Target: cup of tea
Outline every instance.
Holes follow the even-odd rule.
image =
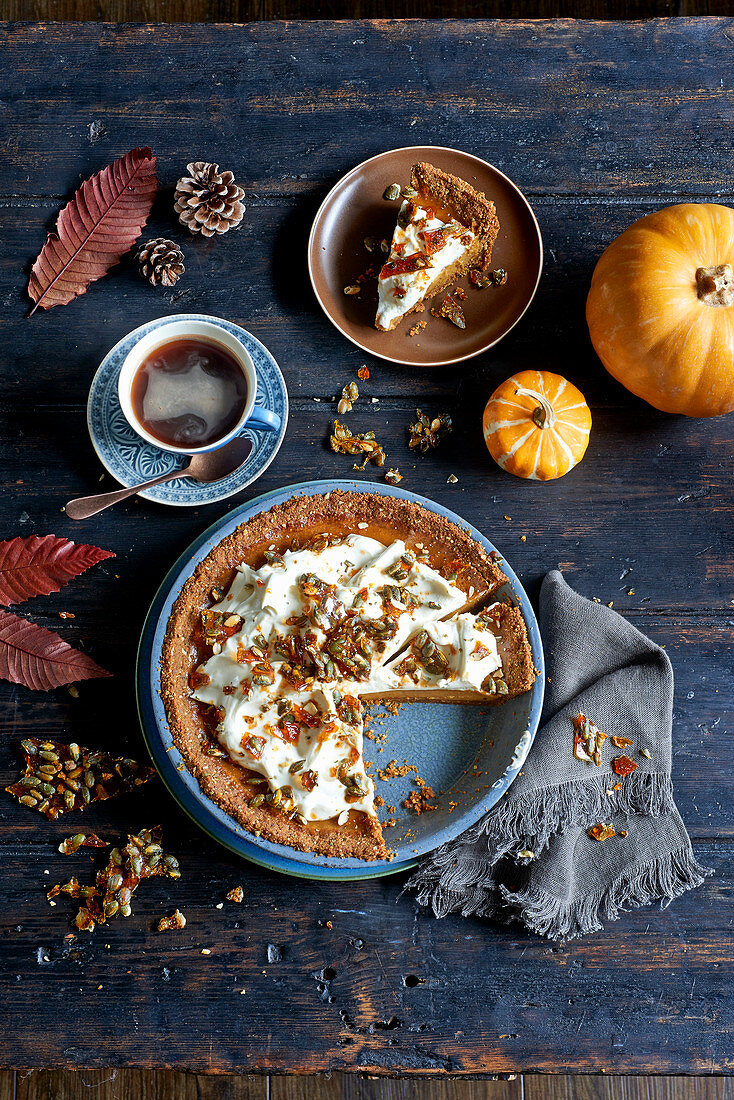
[[[277,414],[255,406],[257,379],[252,359],[243,344],[229,331],[207,321],[172,318],[143,336],[128,353],[118,377],[118,392],[121,408],[129,424],[141,437],[162,450],[188,455],[217,449],[234,437],[247,425],[261,429],[279,431],[282,422]]]

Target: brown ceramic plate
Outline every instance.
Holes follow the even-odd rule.
[[[531,303],[542,271],[543,248],[539,227],[530,205],[515,184],[493,166],[471,154],[443,147],[417,146],[388,151],[359,164],[342,178],[328,194],[315,217],[309,241],[309,272],[316,297],[330,320],[348,339],[367,352],[395,363],[420,366],[438,366],[467,360],[491,348],[519,321]],[[413,163],[424,160],[467,181],[495,203],[501,227],[493,251],[490,269],[505,268],[509,277],[503,286],[477,290],[465,278],[459,282],[468,295],[463,303],[467,326],[463,331],[444,319],[431,317],[429,309],[410,315],[391,332],[380,332],[373,326],[377,299],[376,280],[370,278],[358,298],[342,292],[372,265],[376,274],[385,257],[381,252],[369,254],[362,244],[366,236],[391,239],[400,203],[383,200],[384,189],[393,182],[407,185]],[[409,336],[409,330],[423,319],[429,323],[417,336]]]

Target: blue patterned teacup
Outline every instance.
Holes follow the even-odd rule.
[[[173,316],[138,340],[127,355],[120,370],[118,381],[118,393],[120,405],[126,420],[139,436],[160,449],[172,453],[189,455],[213,450],[222,446],[238,434],[248,424],[252,427],[278,432],[281,427],[280,417],[275,413],[256,406],[257,376],[250,355],[240,341],[228,330],[211,323],[199,320],[181,320]],[[232,356],[240,367],[247,383],[247,398],[242,413],[237,422],[228,432],[207,445],[199,446],[194,445],[178,446],[163,441],[149,432],[136,414],[132,399],[133,380],[141,364],[154,350],[177,339],[199,339],[222,348]]]

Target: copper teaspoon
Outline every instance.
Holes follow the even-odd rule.
[[[210,483],[229,476],[241,467],[250,455],[253,445],[250,440],[242,437],[236,437],[219,449],[194,455],[186,466],[135,486],[115,491],[73,499],[66,504],[65,509],[66,515],[73,520],[82,520],[90,517],[118,502],[137,494],[142,490],[183,477],[188,477],[200,483]]]

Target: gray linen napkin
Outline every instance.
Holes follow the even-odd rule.
[[[546,694],[540,728],[526,763],[502,801],[476,826],[432,854],[406,884],[439,917],[453,911],[522,922],[530,929],[551,939],[570,938],[602,928],[602,918],[615,919],[624,911],[661,899],[669,900],[700,884],[709,872],[697,864],[686,829],[674,804],[671,779],[673,674],[668,655],[613,610],[578,595],[555,569],[546,576],[541,587],[539,622],[546,654]],[[632,738],[632,747],[620,749],[604,742],[601,767],[575,759],[572,720],[580,710],[607,735]],[[626,753],[639,767],[623,780],[611,769],[612,758]],[[586,831],[599,822],[612,824],[618,835],[600,843]]]

